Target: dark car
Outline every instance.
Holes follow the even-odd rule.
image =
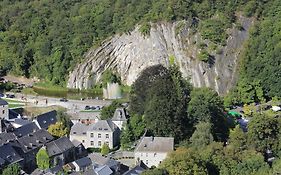
[[[15,98],[15,95],[11,94],[6,94],[6,98]]]
[[[4,97],[4,94],[2,93],[0,93],[0,98]]]
[[[61,98],[60,101],[63,102],[67,102],[68,100],[64,97],[65,98]]]
[[[91,107],[89,106],[85,106],[85,110],[91,110]]]

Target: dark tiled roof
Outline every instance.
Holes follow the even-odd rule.
[[[38,126],[33,122],[28,124],[27,124],[15,129],[13,133],[18,137],[22,137],[26,135],[34,132],[39,130]]]
[[[41,147],[45,144],[53,140],[53,137],[45,130],[41,129],[33,133],[31,133],[25,136],[18,139],[18,141],[22,149],[25,153],[30,151]]]
[[[130,170],[129,170],[122,175],[139,175],[144,171],[149,168],[141,161],[140,162],[140,163]]]
[[[15,140],[16,138],[15,134],[13,133],[1,133],[0,136],[0,146],[12,140]]]
[[[7,101],[4,100],[0,98],[0,105],[8,105]]]
[[[62,137],[47,144],[46,143],[46,147],[48,154],[50,157],[56,155],[60,154],[72,148],[75,148],[73,144],[68,138],[64,136],[65,137]]]
[[[0,147],[0,158],[4,160],[7,164],[9,164],[21,161],[22,160],[24,160],[20,156],[10,144],[5,144],[1,146]]]
[[[14,119],[19,117],[17,116],[21,115],[15,111],[11,109],[9,109],[9,119]]]
[[[13,125],[17,125],[24,126],[24,125],[32,123],[31,121],[24,119],[20,118],[16,118],[10,123]]]
[[[57,117],[56,119],[57,113],[54,109],[53,111],[48,112],[37,116],[36,119],[39,125],[42,129],[47,129],[51,124],[55,124],[57,121]]]
[[[74,162],[80,167],[87,167],[91,165],[92,163],[91,159],[89,157],[86,157],[79,159]]]

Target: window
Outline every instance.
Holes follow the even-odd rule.
[[[86,132],[81,133],[84,135],[86,135]]]
[[[105,144],[109,145],[109,142],[105,142]]]
[[[148,157],[148,153],[146,153],[146,157]]]
[[[91,133],[91,137],[94,137],[94,133]]]
[[[148,160],[146,160],[146,164],[148,164]]]
[[[109,134],[106,134],[106,138],[109,138]]]
[[[99,138],[101,138],[101,134],[99,132],[98,137]]]
[[[5,110],[3,110],[3,114],[5,114]]]
[[[86,140],[82,140],[82,143],[86,142],[84,141]]]
[[[91,145],[93,146],[94,145],[94,141],[91,141]]]
[[[154,157],[156,157],[157,153],[154,153]]]
[[[76,132],[73,132],[73,134],[76,134]]]
[[[98,146],[101,146],[101,141],[99,141],[98,144]]]

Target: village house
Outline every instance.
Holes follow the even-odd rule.
[[[128,114],[125,108],[117,108],[115,111],[113,116],[111,120],[112,120],[113,123],[117,125],[120,130],[124,127],[127,122]]]
[[[70,135],[70,139],[71,141],[76,140],[82,142],[82,143],[85,147],[86,148],[101,148],[103,144],[108,144],[109,148],[111,149],[118,145],[120,140],[120,129],[110,120],[99,120],[97,123],[93,124],[87,125],[80,123],[76,123],[71,129]]]
[[[54,165],[63,165],[70,162],[75,160],[76,156],[75,151],[75,147],[71,141],[66,137],[65,136],[53,141],[46,144],[46,149],[51,161],[51,164]]]
[[[7,111],[9,111],[8,107],[8,103],[4,100],[0,99],[0,119],[8,119],[9,117],[9,112]]]
[[[143,137],[140,141],[136,148],[134,152],[136,162],[143,161],[145,165],[149,167],[156,166],[156,167],[166,158],[168,153],[174,150],[174,138],[170,137]]]
[[[46,113],[39,115],[38,115],[34,121],[39,128],[42,129],[46,129],[46,131],[51,124],[55,124],[57,121],[57,117],[56,119],[57,113],[54,109],[53,111],[50,111]]]

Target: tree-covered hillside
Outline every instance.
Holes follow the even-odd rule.
[[[34,76],[51,81],[55,84],[64,85],[69,71],[74,67],[77,62],[82,61],[84,53],[91,47],[97,45],[106,38],[111,36],[116,33],[128,32],[137,24],[142,25],[141,30],[146,33],[150,27],[148,22],[171,21],[186,19],[193,19],[194,23],[194,28],[200,30],[203,37],[217,44],[223,44],[227,36],[226,29],[230,27],[235,21],[235,12],[240,11],[247,15],[259,14],[262,10],[264,0],[187,0],[82,0],[66,0],[62,1],[54,0],[4,0],[0,2],[0,75],[10,72],[16,75]]]

